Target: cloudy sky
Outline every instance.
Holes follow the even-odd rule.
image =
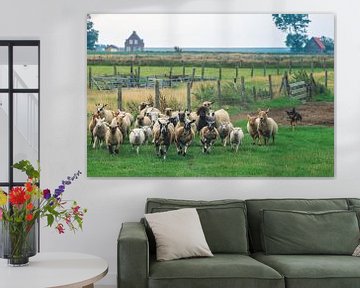
[[[113,44],[119,47],[123,47],[125,39],[135,30],[145,43],[145,47],[210,47],[285,47],[284,41],[286,34],[277,29],[272,20],[271,14],[92,14],[91,16],[96,30],[99,30],[99,44]],[[308,14],[311,21],[308,28],[308,36],[325,36],[334,38],[335,19],[333,14]]]

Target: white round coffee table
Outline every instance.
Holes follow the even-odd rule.
[[[106,261],[99,257],[85,254],[64,252],[64,253],[56,252],[58,253],[39,253],[35,256],[30,258],[29,266],[17,267],[9,267],[5,259],[0,259],[0,286],[8,288],[82,288],[82,287],[91,288],[95,282],[104,277],[108,271],[108,265]]]

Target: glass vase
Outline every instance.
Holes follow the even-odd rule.
[[[28,265],[29,261],[29,257],[36,255],[37,250],[36,223],[30,227],[28,222],[15,222],[1,221],[1,233],[0,256],[1,258],[8,259],[8,266],[23,266]]]

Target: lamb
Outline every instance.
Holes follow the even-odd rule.
[[[204,127],[200,130],[200,136],[201,142],[203,146],[203,153],[210,153],[211,148],[219,137],[219,134],[215,126],[215,121],[210,121],[206,124],[208,125]]]
[[[263,111],[259,109],[258,112],[259,121],[257,130],[259,135],[259,145],[261,145],[261,140],[262,138],[265,145],[266,145],[271,137],[272,138],[272,142],[274,145],[275,141],[275,135],[277,134],[278,130],[278,126],[277,124],[272,118],[268,117],[269,108],[265,111]]]
[[[188,147],[192,142],[195,136],[195,132],[192,128],[192,124],[196,121],[194,120],[190,121],[186,120],[183,126],[182,125],[176,126],[175,131],[175,142],[177,149],[178,155],[181,155],[186,156],[187,151]]]
[[[138,115],[136,118],[135,125],[134,123],[135,128],[139,128],[145,126],[151,126],[152,122],[150,118],[148,116]]]
[[[108,148],[111,155],[118,154],[120,145],[121,144],[123,143],[123,136],[119,128],[116,118],[114,118],[110,125],[110,127],[106,132],[105,138],[106,144]]]
[[[137,147],[136,148],[136,151],[138,155],[139,153],[140,146],[144,144],[145,142],[146,136],[144,130],[141,128],[135,128],[130,132],[129,137],[129,141],[133,148]]]
[[[248,121],[247,126],[247,130],[251,137],[252,137],[253,141],[253,145],[255,144],[256,140],[260,139],[259,138],[258,130],[257,130],[259,122],[259,118],[255,116],[253,116],[247,115]]]
[[[92,113],[92,115],[89,125],[89,130],[91,137],[91,143],[90,141],[91,145],[94,141],[93,131],[96,125],[96,119],[99,118],[99,114],[97,113]]]
[[[239,127],[235,127],[230,133],[230,142],[231,148],[237,152],[239,147],[242,143],[243,137],[244,139],[244,134],[241,128]]]
[[[233,129],[233,125],[229,122],[224,122],[226,123],[221,123],[217,128],[217,129],[219,133],[220,138],[224,147],[226,147],[227,143],[229,140],[230,134]]]
[[[99,144],[100,149],[102,145],[105,140],[105,136],[108,129],[109,130],[108,126],[106,124],[105,118],[95,118],[96,124],[92,132],[94,140],[93,144],[93,148],[95,149],[98,142]]]
[[[106,109],[107,104],[103,104],[99,103],[97,104],[96,105],[98,115],[99,113],[100,118],[105,118],[105,121],[109,124],[111,124],[112,119],[114,118],[114,114],[113,111],[109,110]]]
[[[152,140],[153,135],[152,130],[149,126],[144,126],[140,127],[142,128],[145,134],[145,144],[149,144],[147,143]]]
[[[164,160],[166,160],[167,152],[171,143],[173,143],[174,137],[174,129],[173,125],[169,122],[162,123],[159,119],[158,121],[158,126],[154,127],[154,142],[157,155],[158,156],[162,156]]]

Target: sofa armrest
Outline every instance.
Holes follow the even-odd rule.
[[[119,235],[117,244],[118,260],[117,258],[118,288],[145,288],[148,286],[149,264],[149,248],[148,239],[146,234],[144,225],[140,223],[123,223]]]

